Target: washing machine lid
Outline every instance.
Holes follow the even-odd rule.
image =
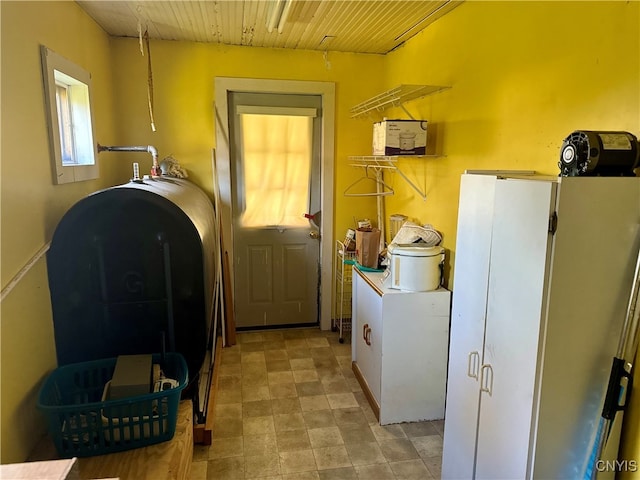
[[[397,244],[391,243],[388,248],[389,255],[417,257],[429,257],[441,255],[444,253],[444,248],[440,246],[421,246],[418,244]]]

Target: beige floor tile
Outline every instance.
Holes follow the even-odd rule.
[[[284,340],[289,339],[299,339],[304,338],[308,335],[306,331],[308,329],[290,329],[282,331]]]
[[[335,355],[333,350],[327,342],[326,345],[315,347],[309,345],[312,358],[316,359],[321,358],[327,358],[335,360]]]
[[[249,456],[245,456],[245,478],[255,478],[276,475],[280,475],[280,465],[279,454],[275,453],[269,455]]]
[[[260,341],[256,342],[253,342],[245,343],[241,345],[241,354],[252,352],[259,352],[264,351],[264,342]]]
[[[323,470],[318,472],[320,480],[357,480],[357,475],[356,471],[354,467],[342,467],[342,468]]]
[[[266,332],[262,332],[263,341],[270,344],[275,342],[282,341],[284,339],[282,331],[264,331]]]
[[[245,479],[244,471],[245,461],[244,457],[232,457],[228,458],[215,459],[207,461],[207,480],[228,480]]]
[[[328,447],[313,449],[313,452],[318,470],[334,469],[342,467],[348,467],[352,465],[345,447],[343,446],[334,446],[332,447]]]
[[[234,350],[223,349],[221,360],[221,365],[228,365],[239,364],[241,361],[241,353],[239,348]]]
[[[399,424],[381,426],[378,424],[374,425],[369,425],[377,441],[379,442],[401,438],[402,439],[407,438],[405,433]]]
[[[289,351],[299,349],[309,349],[306,338],[294,338],[292,339],[286,339],[284,340],[286,349]]]
[[[337,425],[354,425],[367,426],[369,423],[366,418],[361,408],[347,408],[343,409],[332,409],[335,420]]]
[[[234,403],[222,404],[216,402],[214,410],[214,418],[219,419],[227,418],[242,419],[242,403]]]
[[[322,384],[318,381],[308,382],[296,383],[296,390],[299,397],[316,396],[325,394]]]
[[[374,464],[376,465],[355,466],[354,468],[357,474],[357,478],[360,480],[396,480],[396,477],[391,468],[388,464]]]
[[[216,393],[216,402],[219,404],[227,404],[242,403],[242,389],[235,389],[233,390],[221,390]]]
[[[336,357],[342,356],[346,356],[347,357],[351,360],[352,347],[351,344],[347,343],[341,344],[337,343],[339,344],[332,344],[331,347]]]
[[[297,397],[290,397],[288,398],[274,398],[271,400],[272,412],[274,415],[278,414],[293,413],[302,412],[299,401],[298,401]]]
[[[423,457],[422,460],[431,474],[435,479],[440,479],[442,474],[441,470],[442,464],[442,456],[436,456],[434,457]]]
[[[350,392],[348,393],[327,393],[327,399],[332,409],[359,408],[359,405],[353,394]]]
[[[244,456],[257,456],[274,454],[278,452],[277,442],[275,434],[265,434],[261,435],[247,435],[243,437],[243,450]]]
[[[298,394],[294,383],[287,383],[281,384],[269,385],[269,390],[271,394],[271,399],[291,398],[295,397],[297,402]]]
[[[298,450],[300,451],[283,452],[279,452],[281,469],[283,475],[302,472],[316,471],[317,469],[314,455],[312,450]]]
[[[242,402],[251,402],[265,400],[270,400],[271,398],[270,390],[268,385],[262,385],[258,386],[243,386],[242,391]]]
[[[310,348],[314,348],[329,347],[329,343],[325,337],[313,337],[311,338],[307,338],[307,344]]]
[[[296,430],[277,432],[276,435],[278,451],[281,452],[286,452],[302,450],[311,450],[311,445],[308,433],[306,429]]]
[[[308,357],[306,358],[291,358],[289,359],[292,370],[315,370],[315,366],[312,357]],[[317,371],[316,374],[317,376]]]
[[[262,332],[246,332],[242,333],[238,333],[236,338],[239,345],[247,343],[256,342],[260,342],[264,341],[264,337]]]
[[[319,379],[316,369],[294,370],[292,369],[295,384],[296,383],[301,383],[318,381]]]
[[[229,418],[224,420],[225,421],[216,422],[213,429],[213,436],[214,442],[218,438],[238,437],[243,435],[243,423],[242,419]]]
[[[266,364],[265,356],[264,351],[258,351],[256,352],[241,352],[241,362],[243,366],[250,363],[255,363]]]
[[[376,441],[375,437],[370,429],[369,425],[358,425],[348,424],[346,425],[338,425],[341,434],[345,444],[366,443],[371,443]]]
[[[247,387],[264,386],[268,385],[268,375],[265,367],[262,371],[254,371],[247,373],[242,376],[242,387]]]
[[[388,462],[393,462],[406,460],[419,459],[418,453],[409,439],[397,439],[393,440],[388,440],[379,443],[380,447]]]
[[[402,427],[406,434],[408,438],[417,437],[421,437],[439,434],[432,422],[428,421],[419,422],[405,423],[401,424]]]
[[[377,442],[370,442],[368,443],[361,443],[349,444],[345,446],[351,461],[354,466],[361,465],[381,464],[388,463]]]
[[[301,412],[295,413],[290,413],[274,415],[273,417],[275,429],[276,432],[279,432],[295,430],[304,429],[305,425],[303,416]]]
[[[268,379],[269,385],[283,384],[288,383],[294,383],[292,371],[274,371],[268,372]]]
[[[297,347],[287,348],[287,352],[290,360],[294,359],[298,359],[311,358],[311,355],[308,347],[304,346],[305,347]]]
[[[316,471],[311,471],[307,472],[301,472],[290,474],[281,475],[283,480],[320,480],[319,473]]]
[[[286,349],[272,349],[270,350],[265,350],[265,359],[267,363],[271,362],[276,361],[288,360],[288,355]]]
[[[286,346],[284,340],[280,339],[282,340],[274,341],[270,341],[265,343],[264,347],[265,355],[268,351],[273,350],[286,350]]]
[[[324,383],[329,383],[339,381],[345,378],[343,374],[337,365],[330,365],[326,367],[315,367],[321,382]],[[314,358],[314,367],[317,361]]]
[[[434,420],[436,421],[431,421],[431,423],[441,436],[445,435],[444,434],[444,420]]]
[[[266,367],[268,372],[280,372],[287,371],[287,372],[291,370],[290,364],[288,359],[281,360],[266,360]]]
[[[330,409],[330,407],[326,397],[326,395],[313,395],[309,396],[299,397],[300,404],[303,412],[312,411],[322,410],[326,410]]]
[[[208,459],[215,459],[232,457],[236,456],[240,456],[244,455],[243,442],[244,437],[240,436],[236,437],[214,438],[211,445],[208,448]]]
[[[431,457],[442,456],[443,440],[439,435],[430,435],[432,436],[420,437],[415,437],[410,439],[419,455],[424,458]]]
[[[317,428],[308,430],[308,434],[311,445],[313,449],[342,445],[344,442],[337,426],[330,426],[332,427]]]
[[[336,426],[336,422],[331,410],[327,410],[309,411],[303,413],[303,415],[307,429],[322,428]]]
[[[242,381],[242,375],[231,375],[227,376],[219,377],[218,384],[218,391],[227,391],[240,388]]]
[[[243,402],[242,406],[242,417],[250,417],[267,416],[272,415],[272,405],[271,400],[260,400],[256,401]]]
[[[404,480],[431,480],[434,478],[421,460],[417,459],[415,460],[408,460],[396,462],[390,462],[389,465],[397,478]]]
[[[258,374],[263,374],[267,372],[266,367],[266,361],[264,362],[256,361],[258,362],[246,362],[241,365],[241,373],[244,379],[247,375]]]
[[[263,417],[253,417],[243,418],[243,435],[265,435],[270,434],[275,436],[275,430],[273,416],[265,416]]]
[[[324,390],[326,394],[351,393],[352,393],[351,387],[348,383],[344,378],[340,377],[330,381],[323,381],[322,383]]]

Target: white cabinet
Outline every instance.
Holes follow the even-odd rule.
[[[353,369],[381,425],[424,420],[442,419],[444,415],[450,303],[450,292],[443,288],[428,292],[406,292],[388,288],[383,285],[381,273],[362,272],[355,267],[353,271],[353,316],[352,349]]]
[[[597,425],[611,365],[623,321],[637,253],[640,211],[640,178],[551,177],[507,178],[494,175],[464,175],[461,183],[453,295],[442,478],[469,479],[582,478]]]

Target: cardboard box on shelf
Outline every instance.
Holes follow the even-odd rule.
[[[426,155],[427,123],[425,120],[385,120],[374,124],[373,135],[373,155],[385,155],[389,156],[406,155]]]

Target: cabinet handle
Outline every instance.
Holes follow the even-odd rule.
[[[363,327],[363,338],[366,344],[370,346],[371,345],[370,338],[371,329],[368,324],[364,324]]]
[[[468,354],[468,371],[467,373],[468,377],[478,380],[479,356],[479,352],[473,351]]]
[[[485,364],[481,366],[480,375],[480,391],[488,393],[490,397],[492,395],[493,377],[493,372],[491,364]],[[487,374],[484,373],[487,372]]]

